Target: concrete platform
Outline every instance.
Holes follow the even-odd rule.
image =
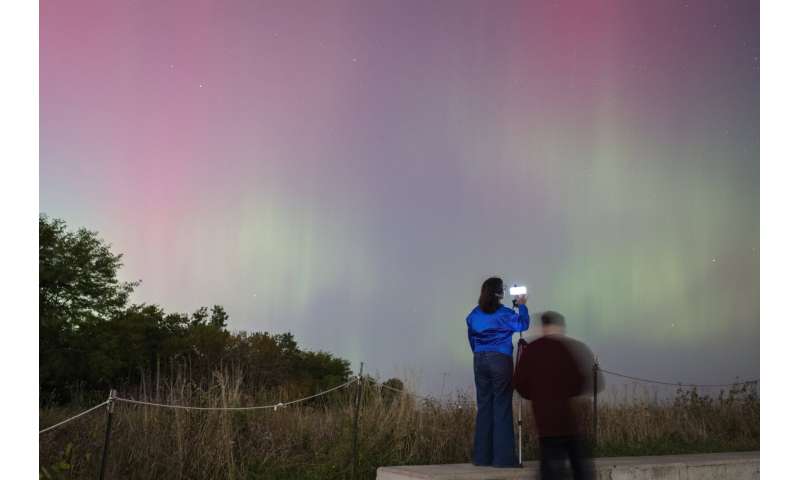
[[[753,480],[759,478],[759,451],[710,454],[601,458],[595,459],[596,479],[601,480],[712,480],[742,479]],[[487,467],[478,467],[468,464],[380,467],[377,472],[377,480],[523,480],[538,479],[538,462],[525,462],[522,469],[499,469]]]

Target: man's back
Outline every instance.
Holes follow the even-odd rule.
[[[591,359],[591,354],[583,344],[575,340],[559,335],[548,335],[541,337],[524,347],[514,374],[514,388],[525,398],[531,400],[539,437],[567,436],[579,434],[578,422],[572,408],[570,399],[586,391],[590,373],[584,364],[587,356]]]

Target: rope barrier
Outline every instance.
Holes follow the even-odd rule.
[[[99,404],[72,417],[66,419],[56,424],[39,431],[39,434],[45,433],[69,422],[80,417],[89,413],[109,403],[109,399]]]
[[[425,400],[435,400],[430,397],[425,396],[421,395],[405,390],[398,389],[387,385],[382,384],[378,384],[376,380],[371,379],[369,380],[379,388],[377,389],[385,389],[399,393],[405,394]]]
[[[598,370],[607,374],[645,383],[649,383],[672,386],[687,387],[714,387],[719,388],[759,382],[759,379],[742,381],[726,384],[700,384],[680,383],[666,382],[641,378],[627,375],[599,368]]]
[[[99,404],[49,427],[39,431],[39,434],[45,433],[91,412],[108,404],[112,399],[131,404],[138,405],[187,410],[214,411],[244,411],[270,409],[276,411],[281,408],[300,403],[337,391],[359,381],[362,378],[357,376],[337,386],[314,394],[287,402],[281,402],[269,405],[241,407],[203,407],[157,403],[119,397],[115,396]],[[748,380],[726,384],[698,384],[667,382],[642,378],[623,374],[604,369],[598,368],[603,373],[640,382],[671,386],[686,387],[698,387],[721,388],[754,383],[758,383],[760,379]],[[386,389],[397,393],[409,395],[427,401],[439,401],[436,399],[393,387],[383,384],[379,384],[376,380],[367,379],[380,389]],[[458,404],[459,409],[463,406]]]
[[[340,385],[321,392],[317,393],[313,395],[291,401],[283,404],[283,406],[286,406],[306,401],[332,392],[346,387],[360,380],[358,377],[354,377],[354,378]]]
[[[355,378],[344,383],[321,392],[305,397],[287,402],[280,402],[275,404],[259,406],[239,407],[204,407],[190,406],[156,403],[118,397],[114,397],[114,399],[123,402],[139,405],[188,410],[219,411],[241,411],[267,409],[272,409],[276,411],[280,408],[312,399],[332,392],[346,387],[359,380]]]

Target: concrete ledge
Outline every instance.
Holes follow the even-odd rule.
[[[596,478],[602,480],[713,480],[741,479],[754,480],[759,478],[759,451],[710,454],[599,458],[595,460]],[[538,479],[538,462],[525,462],[522,469],[500,469],[488,467],[478,467],[468,464],[379,467],[377,473],[377,480],[525,480]]]

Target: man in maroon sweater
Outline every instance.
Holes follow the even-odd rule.
[[[541,314],[542,336],[529,344],[522,346],[521,353],[514,373],[513,384],[522,397],[531,401],[539,442],[541,457],[540,462],[541,480],[563,478],[565,457],[569,458],[574,480],[594,478],[592,463],[588,458],[580,424],[575,411],[574,398],[592,390],[592,371],[593,357],[591,351],[582,343],[564,335],[564,317],[557,312],[549,311]]]

